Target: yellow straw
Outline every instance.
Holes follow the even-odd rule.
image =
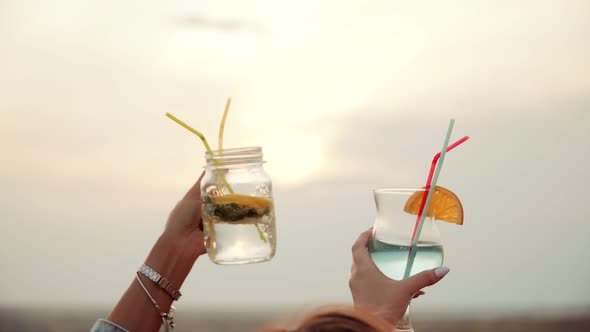
[[[220,126],[218,140],[219,148],[219,152],[221,155],[223,148],[223,137],[225,124],[227,116],[231,103],[231,97],[228,97],[222,119]]]
[[[220,126],[218,137],[218,148],[219,156],[222,157],[223,153],[223,137],[225,124],[227,116],[231,102],[231,97],[228,97],[222,118],[222,120]],[[218,183],[218,187],[222,187],[222,183]]]
[[[218,137],[218,143],[219,149],[218,149],[220,157],[223,155],[223,137],[225,124],[230,106],[231,104],[231,97],[228,97],[226,103],[226,104],[220,125],[220,127]],[[264,234],[257,223],[255,223],[256,228],[260,238],[263,242],[267,243],[268,241],[264,235]]]
[[[167,112],[165,115],[172,120],[183,127],[199,137],[203,143],[206,149],[211,155],[214,162],[218,165],[218,161],[213,157],[212,151],[204,135],[173,115]],[[233,190],[221,172],[218,172],[218,174],[222,180],[225,186],[231,194],[235,194]],[[264,234],[257,223],[255,225],[261,240],[267,243],[268,241],[264,235]],[[222,128],[223,128],[228,109],[230,104],[231,98],[228,98],[228,102],[226,103],[226,107],[222,124]],[[220,152],[222,144],[220,139]],[[222,133],[220,133],[220,137],[222,137]]]
[[[177,118],[173,115],[167,112],[165,115],[175,122],[196,135],[200,138],[205,146],[206,150],[212,155],[213,155],[212,151],[206,139],[203,134],[189,126],[181,120]]]
[[[213,157],[213,153],[206,139],[203,134],[188,125],[181,120],[177,118],[173,115],[167,112],[165,115],[175,122],[196,135],[201,139],[207,151],[211,154],[212,158],[213,161],[218,164],[218,161],[214,158]],[[221,178],[224,184],[227,188],[229,192],[233,194],[234,192],[222,173],[218,172],[218,174]]]

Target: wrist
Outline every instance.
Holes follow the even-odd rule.
[[[400,319],[400,317],[396,317],[395,309],[384,307],[374,304],[360,304],[355,301],[354,306],[357,310],[366,312],[371,314],[387,322],[393,326],[395,326]]]
[[[165,232],[157,240],[145,261],[145,264],[166,278],[179,289],[186,278],[199,255],[194,249],[194,244],[188,238],[184,238],[172,235]]]

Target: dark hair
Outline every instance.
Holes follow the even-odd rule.
[[[368,312],[350,307],[338,306],[339,307],[332,306],[318,309],[310,313],[293,329],[280,328],[274,327],[263,329],[262,332],[392,332],[392,326],[389,322]]]

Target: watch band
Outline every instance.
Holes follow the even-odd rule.
[[[182,294],[180,292],[173,284],[169,282],[169,280],[162,276],[157,272],[148,266],[142,263],[138,271],[139,272],[155,283],[161,288],[164,289],[176,302],[180,298]]]

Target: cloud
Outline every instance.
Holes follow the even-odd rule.
[[[188,16],[181,17],[174,20],[175,24],[182,27],[187,28],[207,29],[230,33],[235,32],[251,32],[257,34],[266,34],[270,31],[257,22],[240,19],[217,19],[202,15],[186,15]]]

